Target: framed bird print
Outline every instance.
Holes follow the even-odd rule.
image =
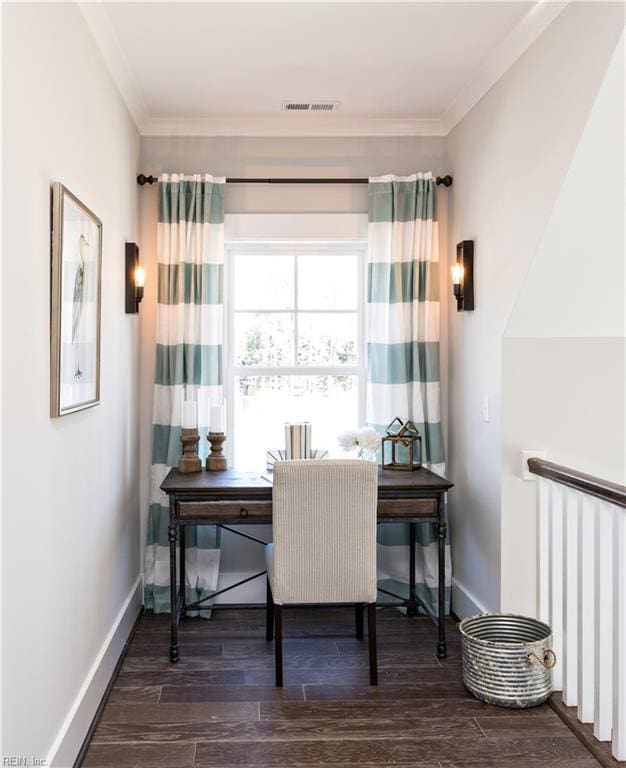
[[[102,233],[102,222],[82,202],[60,183],[52,183],[51,259],[51,417],[58,417],[97,405],[100,399],[100,341],[101,307]]]

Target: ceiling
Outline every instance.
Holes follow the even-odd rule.
[[[445,135],[559,13],[565,3],[495,2],[80,2],[81,10],[142,135]],[[291,113],[280,110],[284,101],[331,101],[340,103],[332,113]]]

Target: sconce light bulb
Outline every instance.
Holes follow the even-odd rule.
[[[454,285],[461,285],[463,279],[463,275],[464,271],[462,264],[456,263],[451,267],[452,277],[452,281]]]
[[[135,269],[134,275],[136,288],[143,288],[145,284],[145,280],[146,272],[143,266],[138,265]]]

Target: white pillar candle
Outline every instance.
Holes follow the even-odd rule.
[[[195,401],[184,400],[183,402],[182,421],[182,428],[187,429],[197,429],[197,405]]]
[[[210,406],[210,419],[209,417],[210,432],[215,433],[220,433],[224,432],[224,408],[223,403],[211,403]]]

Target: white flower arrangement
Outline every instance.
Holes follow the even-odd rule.
[[[348,451],[355,449],[359,449],[359,456],[366,454],[373,455],[377,452],[381,444],[381,438],[374,428],[368,427],[357,430],[352,430],[341,433],[338,438],[339,445],[343,450]]]

